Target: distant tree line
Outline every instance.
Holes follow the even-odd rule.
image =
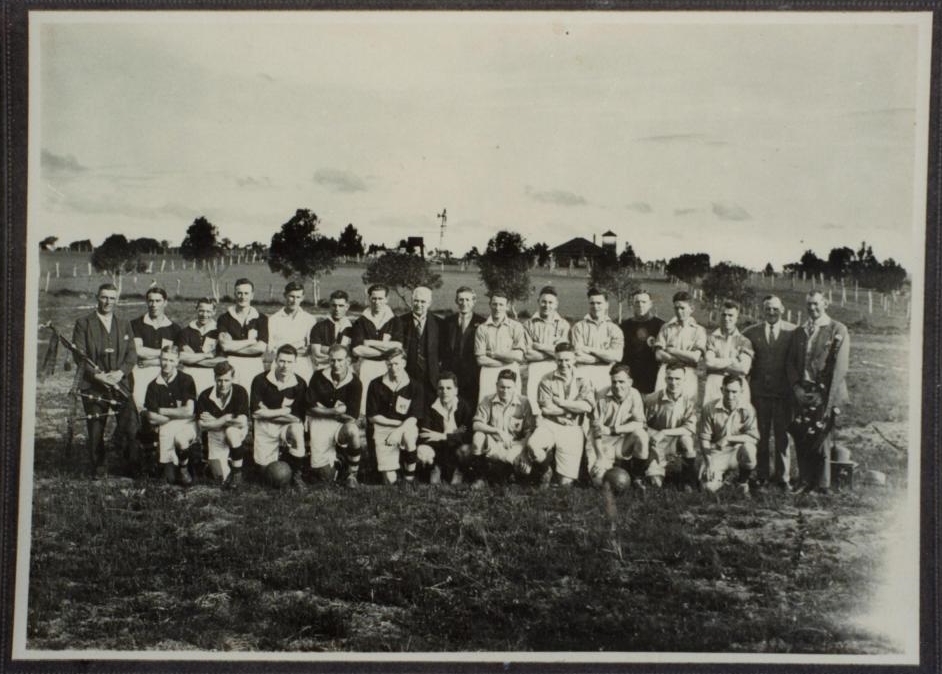
[[[784,271],[792,273],[818,277],[822,275],[831,279],[857,282],[859,286],[885,292],[897,291],[903,287],[908,275],[907,271],[891,257],[881,262],[875,256],[872,247],[864,241],[856,251],[846,246],[831,249],[826,259],[819,258],[812,250],[806,250],[799,261],[785,265]]]

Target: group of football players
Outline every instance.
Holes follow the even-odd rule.
[[[199,299],[191,322],[179,326],[166,315],[168,294],[156,285],[146,292],[147,313],[128,322],[114,312],[118,290],[108,283],[99,287],[96,311],[77,320],[72,341],[99,367],[81,373],[92,471],[104,473],[104,429],[109,410],[121,404],[113,389],[127,378],[141,419],[154,438],[165,479],[186,486],[207,466],[225,488],[238,489],[247,463],[261,470],[279,461],[290,466],[290,483],[300,488],[314,480],[356,487],[362,480],[384,482],[470,483],[473,489],[511,480],[541,485],[628,483],[638,489],[661,486],[667,477],[683,489],[718,489],[728,481],[744,493],[763,484],[792,489],[787,428],[796,410],[820,394],[820,375],[836,334],[842,341],[826,404],[834,408],[846,402],[847,331],[827,315],[827,299],[816,291],[806,296],[808,322],[798,327],[784,320],[782,300],[772,295],[763,300],[764,320],[739,332],[739,304],[726,300],[719,309],[719,327],[709,333],[693,319],[693,300],[686,291],[673,294],[673,317],[665,322],[654,314],[650,294],[640,289],[631,298],[633,315],[619,325],[609,317],[607,294],[592,287],[587,294],[587,314],[572,324],[560,315],[557,292],[551,285],[540,289],[536,314],[521,322],[508,316],[509,297],[499,292],[490,294],[486,318],[474,312],[477,299],[471,287],[457,289],[454,311],[442,318],[431,312],[433,292],[422,286],[411,291],[411,311],[395,316],[387,304],[389,289],[379,283],[366,289],[368,304],[357,318],[348,317],[350,295],[338,289],[329,295],[329,315],[318,320],[303,308],[304,287],[296,281],[286,284],[283,308],[268,316],[253,308],[254,284],[243,277],[234,284],[234,303],[220,314],[212,298]],[[797,448],[798,478],[804,490],[827,490],[830,478],[827,450]]]

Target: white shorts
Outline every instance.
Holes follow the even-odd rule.
[[[479,397],[477,402],[481,402],[486,396],[493,395],[496,391],[497,380],[500,372],[505,369],[509,369],[517,374],[516,390],[520,391],[520,378],[519,373],[520,369],[518,363],[508,363],[498,367],[481,367],[479,378]]]
[[[365,416],[366,412],[366,400],[369,384],[373,380],[386,374],[387,368],[384,360],[364,359],[360,359],[359,371],[358,375],[362,385],[362,391],[359,416]]]
[[[541,411],[538,404],[538,391],[541,380],[545,375],[554,371],[556,367],[555,361],[551,360],[537,361],[529,363],[527,370],[527,378],[526,395],[530,402],[534,416],[541,416]]]
[[[603,473],[614,466],[615,461],[619,460],[624,461],[634,458],[643,460],[648,458],[648,436],[644,431],[597,438],[590,436],[586,443],[587,465],[590,473]]]
[[[679,443],[681,436],[663,436],[653,449],[653,455],[646,471],[647,476],[665,477],[668,466],[679,470],[681,459],[689,459],[696,458],[696,440],[690,436],[693,449],[689,451],[681,448]]]
[[[228,460],[230,449],[229,445],[226,440],[226,435],[227,431],[237,433],[240,440],[240,445],[244,441],[247,435],[247,428],[229,427],[229,429],[210,431],[207,432],[207,460],[220,460],[224,462]]]
[[[160,463],[169,463],[178,464],[178,459],[175,451],[176,447],[186,448],[193,444],[199,435],[196,423],[191,419],[174,419],[157,427],[158,436],[159,458]]]
[[[584,450],[585,434],[581,425],[562,425],[543,417],[530,439],[530,446],[548,451],[555,448],[555,470],[558,475],[572,479],[578,479],[581,459]]]
[[[263,467],[279,459],[279,449],[282,444],[288,444],[288,437],[289,429],[294,428],[296,435],[300,440],[300,447],[291,447],[290,453],[295,456],[304,456],[303,433],[303,426],[300,422],[290,423],[278,423],[256,419],[254,425],[253,456],[255,463],[259,466]]]
[[[387,444],[387,440],[392,433],[402,433],[401,427],[392,427],[373,424],[373,437],[377,463],[377,470],[381,472],[388,472],[397,470],[400,466],[399,456],[401,451],[406,449],[407,445],[405,439],[407,434],[403,434],[399,442],[391,445]],[[408,433],[417,436],[417,429],[413,428]]]
[[[135,365],[132,369],[132,378],[133,384],[132,397],[139,413],[143,410],[148,385],[155,380],[160,373],[159,366],[140,367]]]
[[[234,370],[233,382],[244,387],[247,392],[251,392],[251,387],[253,379],[259,374],[264,372],[264,364],[262,356],[254,357],[240,357],[231,355],[226,358]]]
[[[750,470],[756,467],[756,457],[757,449],[755,443],[742,443],[732,445],[723,450],[713,449],[702,454],[702,473],[705,484],[717,488],[722,485],[725,475],[729,471],[744,469]]]
[[[215,386],[215,381],[213,368],[200,367],[196,366],[181,366],[180,370],[193,378],[197,396],[207,389]]]
[[[343,424],[338,420],[307,416],[306,425],[308,431],[311,454],[311,468],[317,468],[332,465],[336,461],[338,437]]]
[[[513,440],[508,448],[498,439],[485,435],[484,445],[484,449],[487,450],[486,459],[508,464],[513,464],[524,449],[526,445],[526,440]]]
[[[576,375],[591,382],[596,391],[602,390],[610,387],[611,381],[610,371],[612,364],[583,364],[576,367]]]
[[[709,374],[705,381],[705,388],[702,402],[702,406],[706,406],[710,402],[722,398],[722,386],[723,374]],[[742,396],[742,400],[751,400],[750,388],[747,379],[743,377]]]
[[[683,391],[686,396],[698,401],[699,383],[696,366],[684,366],[685,378],[683,386]],[[661,390],[666,388],[666,366],[662,364],[658,371],[655,387],[655,391]]]

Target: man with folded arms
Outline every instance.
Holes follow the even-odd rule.
[[[257,375],[253,381],[250,393],[251,409],[254,421],[253,456],[255,464],[262,469],[271,463],[279,460],[281,445],[287,445],[288,452],[286,459],[292,470],[291,485],[297,488],[303,487],[303,462],[305,455],[304,429],[303,425],[306,385],[293,371],[297,355],[293,346],[286,344],[278,349],[272,370]]]
[[[350,333],[352,353],[359,359],[358,377],[362,385],[363,391],[359,411],[360,417],[366,414],[366,397],[369,385],[375,379],[386,374],[385,354],[396,348],[401,348],[401,344],[392,341],[390,322],[395,317],[388,305],[388,288],[381,284],[374,284],[367,289],[368,306],[354,322]]]
[[[624,349],[624,337],[620,328],[608,317],[608,305],[607,294],[601,290],[592,287],[587,293],[589,312],[584,318],[573,325],[571,332],[571,342],[576,351],[577,369],[581,377],[588,378],[597,390],[609,387],[609,370],[611,365],[622,360]]]
[[[698,484],[696,461],[696,437],[698,413],[695,396],[688,395],[685,386],[686,374],[684,365],[679,362],[671,362],[666,365],[665,387],[643,397],[649,440],[650,462],[646,471],[646,475],[651,486],[661,487],[668,470],[679,473],[681,482],[686,490],[693,490]]]
[[[269,333],[268,348],[273,360],[278,348],[286,343],[292,345],[298,354],[294,372],[305,382],[309,381],[313,372],[313,364],[310,354],[309,335],[316,321],[315,317],[302,308],[304,296],[304,286],[295,280],[286,284],[284,291],[284,306],[268,317],[268,327]]]
[[[720,316],[720,326],[710,334],[707,340],[704,361],[707,372],[703,401],[704,405],[720,398],[723,378],[729,374],[737,374],[743,378],[744,398],[749,401],[749,388],[745,378],[749,373],[754,355],[753,345],[750,340],[741,333],[736,326],[741,306],[736,301],[726,300],[722,305]]]
[[[562,342],[568,342],[571,328],[570,323],[558,314],[558,297],[555,288],[551,286],[545,286],[540,291],[538,302],[538,314],[526,320],[523,325],[527,338],[527,348],[524,356],[528,363],[527,374],[527,398],[534,402],[537,398],[537,392],[542,378],[555,370],[555,346]]]
[[[210,467],[214,475],[223,480],[223,488],[235,490],[242,484],[242,473],[245,450],[244,444],[248,431],[248,420],[250,412],[249,394],[244,387],[234,383],[234,370],[231,364],[224,360],[213,368],[215,384],[200,393],[196,403],[196,417],[201,431],[207,434],[207,455]]]
[[[267,316],[259,313],[251,304],[254,297],[254,284],[247,278],[236,279],[234,288],[235,304],[220,316],[217,321],[220,351],[225,355],[235,370],[235,382],[249,390],[256,376],[264,371],[263,357],[266,351],[269,337]]]
[[[378,469],[385,484],[395,484],[402,454],[403,473],[405,481],[414,482],[417,464],[418,419],[422,416],[423,402],[423,388],[410,377],[406,370],[406,356],[404,350],[398,349],[386,354],[387,374],[371,381],[367,398],[367,418],[370,422]]]
[[[483,488],[486,484],[485,479],[494,469],[503,470],[504,476],[520,465],[519,458],[525,449],[527,441],[536,428],[536,422],[529,402],[518,390],[516,373],[511,368],[499,371],[495,394],[485,396],[479,405],[473,420],[472,454],[476,477],[471,488]]]
[[[334,343],[349,347],[351,343],[352,323],[347,316],[349,308],[349,296],[344,290],[334,290],[329,297],[329,313],[328,317],[317,322],[310,330],[309,337],[311,357],[315,371],[328,367],[328,350]]]
[[[194,416],[196,396],[195,385],[190,375],[178,371],[179,351],[175,345],[162,347],[160,354],[160,374],[148,385],[145,396],[144,412],[149,423],[158,431],[158,441],[159,461],[163,468],[166,481],[172,483],[177,480],[185,487],[193,483],[189,469],[190,460],[198,461],[199,457],[198,431]]]
[[[646,290],[637,290],[631,296],[633,315],[621,323],[621,327],[625,341],[624,355],[622,361],[629,366],[635,387],[642,395],[654,392],[657,378],[658,366],[655,349],[656,337],[664,323],[663,319],[653,314],[651,296]]]
[[[135,348],[137,355],[137,361],[131,375],[134,384],[133,391],[134,401],[139,411],[143,409],[145,396],[148,385],[158,374],[160,370],[159,358],[163,347],[176,344],[181,328],[166,316],[167,294],[164,289],[156,286],[148,289],[145,294],[147,309],[145,314],[131,321],[131,328],[134,335]]]
[[[697,366],[706,348],[707,337],[704,328],[697,323],[693,317],[693,307],[690,295],[683,290],[674,294],[672,299],[675,316],[662,326],[655,341],[656,358],[661,365],[654,390],[664,389],[666,382],[667,365],[674,364],[682,365],[684,369],[684,394],[694,402],[698,401],[699,385],[697,373]]]
[[[508,297],[504,292],[499,290],[492,293],[489,301],[490,313],[488,319],[477,328],[474,344],[474,354],[480,367],[479,390],[479,400],[486,394],[495,390],[498,374],[504,369],[509,369],[515,373],[519,373],[527,345],[523,326],[518,322],[507,317]]]
[[[632,482],[637,488],[644,489],[643,479],[649,462],[649,438],[645,429],[645,412],[641,395],[632,385],[631,370],[626,364],[618,363],[611,367],[610,374],[611,387],[598,392],[587,447],[587,465],[590,477],[594,486],[601,487],[605,473],[616,465],[625,466],[632,478]]]
[[[227,361],[225,357],[217,354],[218,339],[219,335],[215,318],[216,302],[209,297],[198,299],[196,307],[196,318],[180,330],[176,343],[180,351],[181,370],[193,377],[198,395],[215,385],[214,367]]]

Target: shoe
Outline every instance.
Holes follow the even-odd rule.
[[[694,487],[690,484],[689,483],[683,485],[682,490],[683,493],[688,494],[694,493],[695,491]]]
[[[355,474],[349,474],[345,479],[345,487],[351,489],[355,489],[359,487],[359,482]]]
[[[548,469],[541,475],[539,485],[540,489],[545,489],[549,488],[552,483],[553,475],[553,469]]]
[[[648,481],[651,486],[656,489],[661,489],[663,485],[663,478],[660,476],[649,476]]]
[[[750,492],[750,487],[747,481],[741,483],[737,483],[737,488],[740,493],[745,496],[748,496]]]
[[[164,463],[163,466],[163,476],[166,483],[171,485],[176,483],[176,466],[172,463]]]
[[[441,470],[439,466],[436,465],[432,467],[429,478],[429,483],[432,485],[439,485],[441,482]]]
[[[463,474],[459,469],[455,469],[450,481],[450,485],[458,485],[463,484],[464,480]]]
[[[478,491],[486,489],[487,485],[486,481],[482,478],[479,478],[473,481],[470,487],[473,490]]]
[[[640,492],[645,492],[647,488],[642,478],[633,478],[631,483],[634,489],[638,490]]]
[[[289,486],[292,490],[299,491],[306,491],[307,485],[302,476],[301,471],[296,471],[292,473],[290,481]]]
[[[181,466],[178,471],[179,475],[179,482],[181,486],[188,487],[193,484],[193,479],[189,471],[187,466]]]
[[[223,489],[235,491],[242,485],[243,478],[241,469],[232,469],[222,484]]]

